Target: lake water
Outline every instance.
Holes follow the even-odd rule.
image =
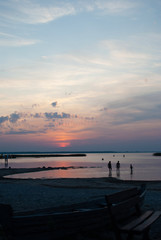
[[[24,174],[11,175],[15,178],[81,178],[104,177],[108,177],[110,176],[126,180],[161,180],[161,157],[153,156],[153,153],[90,153],[85,157],[50,157],[32,158],[34,157],[27,158],[23,158],[9,159],[8,165],[7,167],[15,168],[19,168],[48,167],[65,167],[65,169],[53,170],[44,171]],[[112,174],[109,173],[107,165],[110,160],[112,163]],[[120,163],[120,171],[116,171],[116,164],[118,160]],[[3,168],[4,166],[4,160],[0,159],[0,167]],[[133,172],[131,175],[130,168],[130,164],[134,165],[133,166]]]

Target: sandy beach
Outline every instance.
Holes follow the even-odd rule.
[[[0,203],[10,204],[12,207],[15,215],[18,215],[29,212],[42,211],[54,211],[54,209],[60,209],[73,204],[77,204],[85,202],[89,202],[95,200],[102,201],[105,194],[109,194],[129,188],[135,186],[140,186],[144,181],[123,181],[112,178],[89,178],[79,179],[81,178],[73,179],[29,179],[10,179],[4,178],[5,175],[9,175],[15,173],[22,173],[32,171],[40,171],[39,167],[34,169],[0,169]],[[149,209],[161,210],[161,181],[150,181],[148,182],[144,182],[147,186],[147,190],[144,207]],[[161,237],[161,232],[160,228],[161,224],[161,218],[153,225],[153,230],[154,240],[157,236]]]

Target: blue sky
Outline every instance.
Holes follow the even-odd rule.
[[[0,0],[0,98],[1,102],[0,115],[0,151],[90,151],[94,150],[105,151],[111,150],[126,151],[160,151],[161,147],[161,44],[161,2],[157,0],[152,1],[112,0],[83,0],[77,1],[63,0],[55,1],[48,0],[44,1],[40,0]]]

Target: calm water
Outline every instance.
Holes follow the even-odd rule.
[[[60,170],[52,170],[40,172],[24,174],[20,174],[12,175],[16,178],[81,178],[104,177],[109,177],[109,172],[107,166],[108,161],[112,161],[112,177],[116,177],[121,179],[132,180],[161,180],[161,157],[157,157],[153,156],[153,153],[115,153],[117,154],[109,153],[90,153],[85,157],[59,157],[25,158],[9,159],[8,167],[15,168],[24,168],[37,167],[68,167],[72,166],[76,168],[72,169]],[[121,165],[119,173],[116,170],[115,165],[119,160]],[[4,166],[4,160],[0,160],[0,167],[3,168]],[[130,173],[130,164],[134,165],[133,166],[133,174]]]

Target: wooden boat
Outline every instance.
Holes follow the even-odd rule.
[[[4,228],[6,232],[4,233],[11,237],[8,239],[21,240],[26,240],[33,239],[44,240],[55,239],[53,240],[62,239],[75,239],[75,237],[81,234],[92,232],[98,230],[99,232],[103,229],[108,229],[108,225],[110,225],[108,210],[106,205],[105,198],[101,198],[94,201],[77,204],[72,205],[59,208],[47,209],[40,210],[23,213],[19,213],[18,215],[14,215],[8,219],[7,224]],[[143,189],[138,193],[143,195]]]
[[[79,204],[57,210],[48,212],[39,211],[39,212],[32,214],[13,216],[12,220],[13,232],[14,239],[38,239],[63,239],[68,237],[75,236],[79,234],[92,231],[95,229],[100,229],[106,226],[108,221],[108,212],[105,203],[102,206],[93,201],[89,203]]]

